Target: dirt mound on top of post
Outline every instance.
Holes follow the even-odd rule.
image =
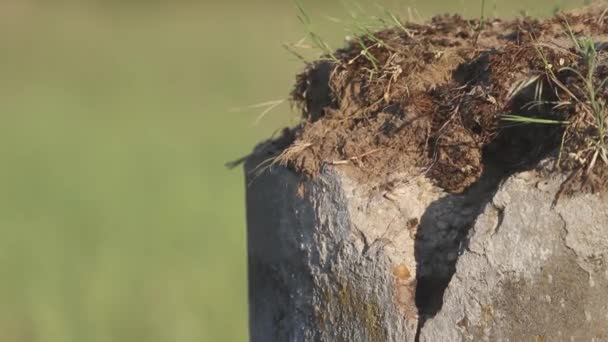
[[[488,162],[507,170],[519,170],[533,166],[542,158],[553,155],[558,168],[571,174],[564,188],[567,192],[594,191],[605,188],[608,172],[605,119],[606,80],[608,76],[608,19],[603,8],[592,6],[576,12],[562,13],[548,19],[522,18],[510,21],[491,20],[481,23],[477,20],[466,20],[458,16],[437,16],[424,25],[409,23],[351,39],[346,47],[319,61],[309,64],[298,77],[291,99],[303,111],[303,122],[288,133],[289,143],[274,160],[314,178],[324,164],[342,165],[358,179],[378,186],[403,181],[403,174],[425,175],[446,191],[459,193],[476,183]]]

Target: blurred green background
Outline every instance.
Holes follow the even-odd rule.
[[[1,0],[0,9],[0,341],[86,342],[91,341],[244,341],[247,337],[246,259],[244,185],[242,171],[224,169],[224,162],[246,155],[257,142],[298,119],[287,104],[278,107],[255,126],[254,121],[261,110],[235,111],[230,109],[287,97],[295,74],[303,64],[283,49],[281,43],[297,41],[305,35],[291,1],[50,1]],[[346,17],[341,1],[304,1],[318,32],[336,47],[347,32],[326,17]],[[382,1],[402,15],[415,8],[423,18],[438,12],[460,12],[470,17],[479,15],[479,1]],[[547,15],[557,6],[569,7],[583,2],[567,1],[488,0],[488,15],[514,16],[522,9],[533,15]],[[359,1],[362,6],[374,9],[373,2]]]

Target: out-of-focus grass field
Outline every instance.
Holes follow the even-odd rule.
[[[295,119],[288,106],[278,108],[257,125],[252,124],[259,111],[231,112],[230,108],[287,97],[295,73],[303,65],[280,47],[282,42],[295,42],[304,35],[291,1],[144,2],[99,1],[91,4],[43,1],[35,5],[21,0],[3,0],[0,9],[0,341],[88,342],[103,341],[242,341],[247,339],[246,252],[243,172],[225,170],[223,163],[249,153],[254,144]],[[324,16],[344,17],[340,1],[305,1],[321,34],[334,44],[347,32]],[[445,11],[458,11],[469,16],[478,16],[479,1],[431,1],[388,1],[389,6],[404,14],[407,6],[415,7],[422,16]],[[577,2],[515,0],[488,2],[488,12],[511,16],[524,7],[532,14],[549,14],[556,4],[567,6]]]

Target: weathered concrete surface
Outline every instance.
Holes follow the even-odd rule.
[[[338,167],[325,167],[319,177],[311,182],[283,167],[259,168],[260,163],[268,159],[262,147],[246,164],[250,316],[251,341],[533,341],[608,341],[608,202],[599,196],[583,195],[572,198],[563,197],[554,209],[551,204],[563,179],[542,180],[535,172],[520,173],[501,183],[506,174],[489,166],[479,182],[462,195],[449,195],[434,187],[423,177],[409,178],[409,182],[386,189],[372,189],[356,182]]]
[[[477,221],[470,233],[470,241],[467,249],[457,262],[456,272],[445,293],[443,307],[435,317],[427,321],[422,330],[420,341],[608,341],[608,202],[598,196],[584,195],[569,199],[563,197],[555,208],[550,207],[562,179],[540,180],[532,171],[512,177],[505,182]]]
[[[421,177],[412,184],[400,187],[389,195],[379,190],[371,191],[352,182],[348,176],[333,168],[326,168],[316,180],[308,182],[285,168],[274,167],[257,174],[249,172],[247,194],[250,316],[250,336],[253,341],[414,341],[418,321],[414,295],[416,283],[415,238],[418,222],[428,206],[443,194]],[[264,157],[248,161],[246,170],[253,171]]]
[[[338,167],[326,167],[314,181],[308,181],[284,167],[259,168],[260,163],[269,159],[261,146],[255,158],[250,158],[245,167],[247,174],[247,201],[250,319],[250,333],[252,341],[414,341],[420,318],[439,309],[443,292],[450,278],[467,232],[498,184],[496,176],[490,173],[464,195],[448,195],[434,186],[423,176],[403,177],[407,182],[384,189],[374,189],[356,182]]]

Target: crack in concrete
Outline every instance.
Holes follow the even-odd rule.
[[[573,253],[577,258],[578,259],[579,257],[577,252],[573,248],[569,246],[566,240],[567,237],[569,233],[567,227],[567,222],[563,217],[561,213],[557,212],[557,216],[558,216],[562,223],[561,227],[564,233],[564,235],[560,237],[562,241],[565,248]]]
[[[355,230],[357,236],[363,244],[363,246],[360,257],[361,256],[365,256],[369,250],[370,249],[370,245],[368,241],[367,236],[359,229],[357,225],[353,223],[353,228],[354,226]]]
[[[594,272],[581,265],[581,263],[585,264],[584,263],[578,253],[575,249],[569,246],[566,240],[569,233],[567,228],[568,224],[561,213],[557,211],[557,215],[563,224],[562,225],[562,229],[564,233],[561,237],[562,243],[563,241],[563,246],[575,256],[576,263],[579,268],[585,272],[586,272],[589,277],[592,278]]]
[[[418,270],[417,274],[416,303],[419,313],[419,318],[415,342],[419,341],[422,330],[426,321],[439,313],[443,305],[443,295],[456,271],[456,264],[463,250],[469,250],[468,246],[469,232],[484,209],[492,200],[501,183],[509,174],[500,168],[490,166],[486,170],[479,181],[470,187],[465,193],[458,195],[448,195],[436,201],[429,206],[421,219],[416,244],[416,258]],[[502,224],[500,213],[498,224]]]
[[[491,235],[492,237],[498,233],[503,223],[505,215],[505,207],[503,207],[496,205],[492,200],[490,203],[496,212],[497,216],[497,222],[493,230]]]

